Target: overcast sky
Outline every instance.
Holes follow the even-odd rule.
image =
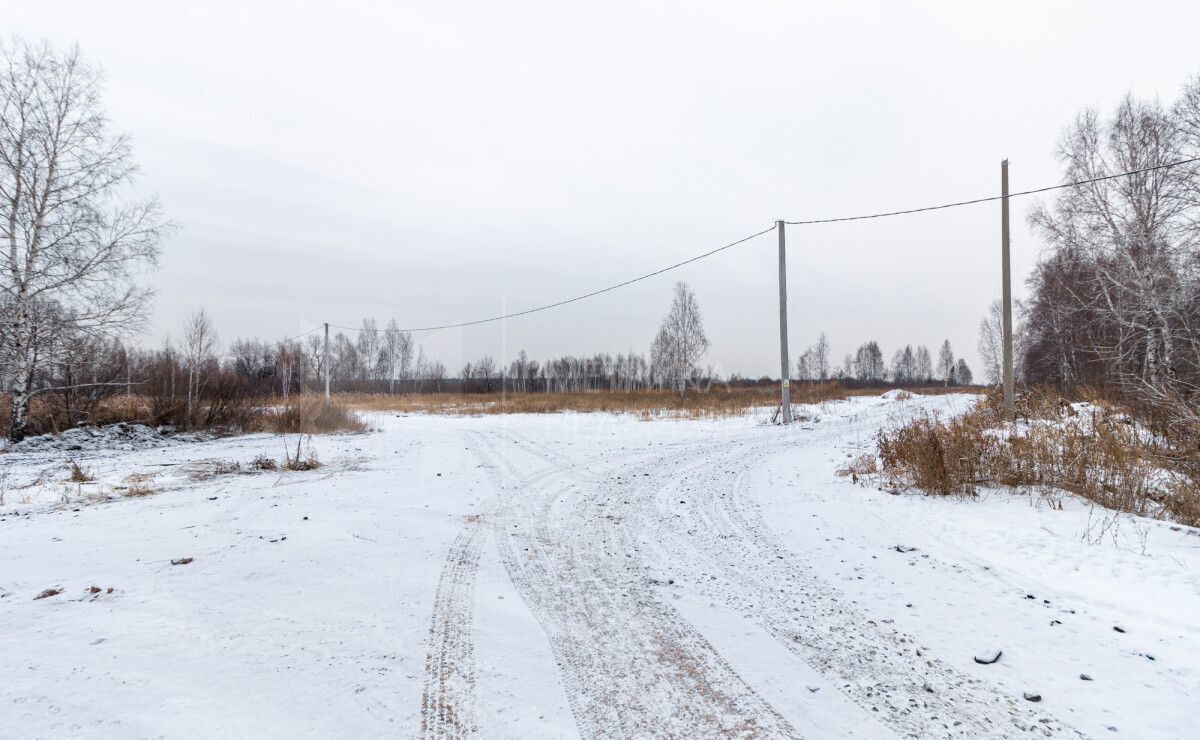
[[[157,193],[180,230],[164,244],[161,269],[149,279],[159,292],[145,342],[161,342],[198,305],[207,307],[224,339],[296,335],[321,322],[357,325],[365,315],[417,327],[519,310],[619,282],[768,227],[777,218],[796,220],[911,207],[998,193],[1000,159],[1009,157],[1014,191],[1060,181],[1053,150],[1061,130],[1087,105],[1109,111],[1126,91],[1170,101],[1189,76],[1200,72],[1200,2],[829,3],[322,3],[18,2],[7,0],[1,32],[80,48],[107,73],[107,104],[114,129],[131,134],[142,170],[139,189]],[[991,204],[877,221],[789,229],[789,320],[793,355],[826,330],[839,357],[870,337],[879,340],[887,357],[903,343],[937,344],[947,336],[975,367],[977,322],[1000,290],[999,205]],[[714,363],[725,372],[778,373],[776,241],[771,234],[672,273],[562,309],[478,328],[422,335],[418,341],[455,371],[465,358],[494,355],[647,351],[677,278],[690,282],[704,312]],[[1030,201],[1014,202],[1013,259],[1017,296],[1041,248],[1023,223]]]

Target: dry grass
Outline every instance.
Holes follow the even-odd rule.
[[[503,397],[499,394],[342,394],[338,399],[354,410],[460,415],[561,413],[565,412],[634,414],[646,419],[661,415],[683,418],[718,418],[741,415],[753,408],[770,408],[779,404],[779,389],[777,385],[746,387],[715,387],[706,391],[689,391],[683,394],[670,390],[594,391],[567,393],[512,393]],[[840,400],[852,395],[873,394],[879,391],[850,391],[833,383],[795,384],[791,390],[792,402],[798,404]]]
[[[133,473],[124,478],[125,485],[121,493],[127,497],[141,497],[151,495],[161,490],[150,485],[155,475],[151,473]]]
[[[160,408],[151,397],[139,395],[116,395],[102,399],[90,405],[84,417],[87,423],[98,426],[122,422],[143,424],[148,426],[171,425],[181,429],[205,429],[227,433],[260,431],[309,434],[345,431],[365,431],[366,427],[338,398],[327,404],[319,394],[292,395],[287,400],[268,397],[260,399],[241,397],[204,399],[199,402],[190,423],[179,404]],[[32,435],[62,431],[76,425],[64,410],[62,398],[51,394],[41,394],[31,399],[28,434]],[[0,420],[10,417],[11,400],[8,396],[0,396]]]
[[[1183,524],[1200,527],[1200,481],[1189,473],[1195,450],[1179,450],[1137,423],[1129,413],[1107,402],[1097,400],[1081,413],[1059,395],[1040,390],[1021,399],[1016,425],[1004,420],[999,396],[993,394],[963,415],[948,420],[929,412],[879,436],[879,451],[883,476],[892,484],[914,486],[932,494],[973,494],[979,485],[1006,485],[1047,491],[1066,490],[1114,510],[1150,516],[1168,515]]]
[[[242,472],[241,464],[236,461],[215,459],[199,460],[186,464],[182,469],[187,473],[189,480],[197,482],[206,481],[222,476],[237,474]]]
[[[340,397],[328,402],[319,394],[292,395],[281,405],[267,408],[256,420],[251,429],[255,431],[266,431],[284,434],[313,434],[346,431],[359,432],[366,431],[367,427]]]
[[[304,437],[298,437],[296,445],[296,449],[293,456],[285,447],[285,457],[282,466],[283,469],[291,471],[309,471],[318,469],[323,467],[311,445],[311,437],[308,451],[302,454],[301,444]]]
[[[95,480],[93,476],[89,474],[80,467],[77,462],[71,461],[69,466],[70,472],[70,482],[79,483],[91,482]]]
[[[250,466],[251,470],[266,472],[274,471],[278,470],[278,463],[271,457],[264,455],[259,455],[251,461]]]
[[[863,454],[850,459],[841,466],[835,470],[836,474],[843,477],[853,477],[856,483],[858,476],[865,476],[874,474],[878,472],[876,460],[876,456],[872,454]]]

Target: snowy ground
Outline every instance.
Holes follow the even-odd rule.
[[[375,433],[318,438],[313,444],[327,468],[305,472],[246,472],[255,456],[281,457],[297,440],[262,435],[202,442],[140,435],[136,444],[37,445],[0,454],[0,737],[703,737],[1191,737],[1200,695],[1200,532],[1108,513],[1066,496],[1057,503],[997,491],[975,501],[896,495],[834,476],[845,459],[872,449],[875,430],[918,407],[961,408],[971,399],[960,397],[860,398],[803,409],[807,420],[787,430],[767,425],[764,414],[726,421],[644,421],[600,414],[462,418],[374,415]],[[70,458],[96,481],[68,482]],[[994,665],[975,663],[1000,651]]]

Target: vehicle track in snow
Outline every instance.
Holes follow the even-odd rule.
[[[548,638],[579,733],[585,737],[796,737],[795,728],[736,672],[699,631],[667,603],[667,575],[755,623],[784,650],[802,659],[871,717],[900,737],[1082,737],[1074,728],[925,653],[911,638],[873,619],[800,560],[772,532],[744,490],[748,472],[759,460],[789,448],[844,437],[859,423],[876,426],[885,422],[885,406],[805,429],[761,428],[707,440],[590,459],[564,458],[521,433],[505,430],[474,433],[471,442],[498,494],[481,518],[465,527],[447,559],[432,625],[422,732],[425,737],[461,737],[475,732],[473,707],[474,669],[470,641],[474,575],[483,538],[491,531],[510,580]]]
[[[764,522],[756,505],[743,494],[747,473],[760,460],[790,446],[813,443],[846,434],[858,418],[823,423],[819,428],[725,440],[707,450],[665,456],[648,467],[630,515],[655,524],[642,544],[661,553],[660,561],[679,568],[679,577],[691,579],[703,593],[758,623],[780,646],[804,660],[855,702],[903,737],[931,738],[1082,737],[1076,730],[923,652],[912,638],[874,620],[792,554]],[[885,419],[882,414],[868,418],[869,424],[880,425]]]
[[[593,507],[596,480],[522,439],[497,435],[497,440],[550,464],[557,473],[524,482],[510,455],[497,455],[504,462],[492,468],[503,484],[520,486],[520,495],[507,498],[493,520],[498,549],[514,585],[545,632],[556,659],[578,729],[583,737],[798,737],[793,728],[734,671],[698,631],[660,599],[646,579],[627,527],[621,522],[602,518],[595,527],[578,507]],[[613,466],[594,460],[587,470]]]
[[[475,703],[476,669],[473,643],[475,587],[480,557],[495,511],[519,489],[512,485],[496,485],[494,498],[479,512],[470,515],[451,544],[440,574],[430,621],[420,713],[420,737],[430,739],[464,738],[477,734]],[[483,448],[492,448],[480,433],[470,432],[465,435],[468,448],[487,466],[493,466]],[[559,471],[556,467],[527,477],[532,483]]]

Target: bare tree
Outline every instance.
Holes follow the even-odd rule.
[[[933,366],[930,352],[928,348],[922,345],[917,347],[915,355],[915,380],[920,383],[928,383],[932,380],[933,374]]]
[[[204,384],[204,374],[206,366],[215,359],[214,354],[218,339],[217,334],[205,310],[201,308],[189,317],[185,324],[183,337],[184,345],[184,359],[188,372],[187,405],[187,421],[189,425],[193,423],[196,404]]]
[[[940,347],[936,371],[936,377],[943,381],[944,385],[950,385],[955,383],[955,359],[950,342],[947,338]]]
[[[1200,131],[1200,80],[1193,81],[1176,107],[1166,108],[1156,101],[1141,101],[1127,95],[1107,121],[1092,109],[1082,112],[1064,134],[1058,150],[1066,181],[1105,178],[1087,186],[1060,190],[1052,205],[1034,208],[1029,219],[1050,248],[1031,279],[1032,292],[1026,324],[1025,374],[1034,380],[1115,384],[1135,393],[1154,387],[1196,392],[1200,385],[1200,265],[1195,256],[1200,243],[1199,171],[1195,165],[1163,167],[1200,153],[1200,143],[1193,132]]]
[[[813,369],[818,380],[824,381],[828,379],[830,375],[830,346],[825,332],[821,332],[816,343],[813,348]]]
[[[813,355],[813,351],[811,348],[805,350],[798,359],[796,365],[796,376],[798,380],[804,381],[814,379],[816,375],[815,366],[815,359]]]
[[[359,363],[358,367],[362,380],[369,381],[380,379],[381,339],[375,320],[371,318],[364,318],[358,333],[356,347]]]
[[[389,381],[389,391],[394,393],[397,379],[403,384],[411,379],[414,347],[411,332],[400,330],[393,318],[384,330],[381,346],[381,369],[386,375]]]
[[[998,298],[990,304],[988,313],[980,320],[978,340],[978,352],[983,362],[985,374],[990,385],[998,385],[1002,382],[1003,344],[1002,302]]]
[[[887,370],[881,349],[875,340],[871,340],[859,346],[853,361],[854,377],[861,381],[870,382],[877,382],[886,379]]]
[[[892,367],[893,381],[897,384],[910,384],[916,380],[917,370],[916,357],[912,345],[907,345],[903,348],[897,350],[893,358]]]
[[[664,319],[651,349],[652,364],[664,384],[668,383],[681,393],[685,390],[686,384],[694,376],[698,364],[709,348],[709,342],[703,328],[701,314],[695,297],[687,284],[683,281],[675,283],[672,307]]]
[[[489,356],[484,356],[475,363],[474,372],[474,376],[479,382],[480,389],[485,393],[490,393],[495,390],[498,377],[497,365],[493,358]]]
[[[137,172],[126,137],[109,133],[101,99],[100,74],[83,59],[77,47],[60,54],[48,45],[17,42],[0,46],[0,243],[0,288],[11,318],[9,343],[12,408],[9,437],[17,441],[25,435],[31,386],[38,362],[37,343],[53,321],[57,331],[97,335],[127,331],[142,319],[151,293],[134,285],[136,271],[156,262],[159,242],[166,229],[156,201],[127,202],[120,197]]]

